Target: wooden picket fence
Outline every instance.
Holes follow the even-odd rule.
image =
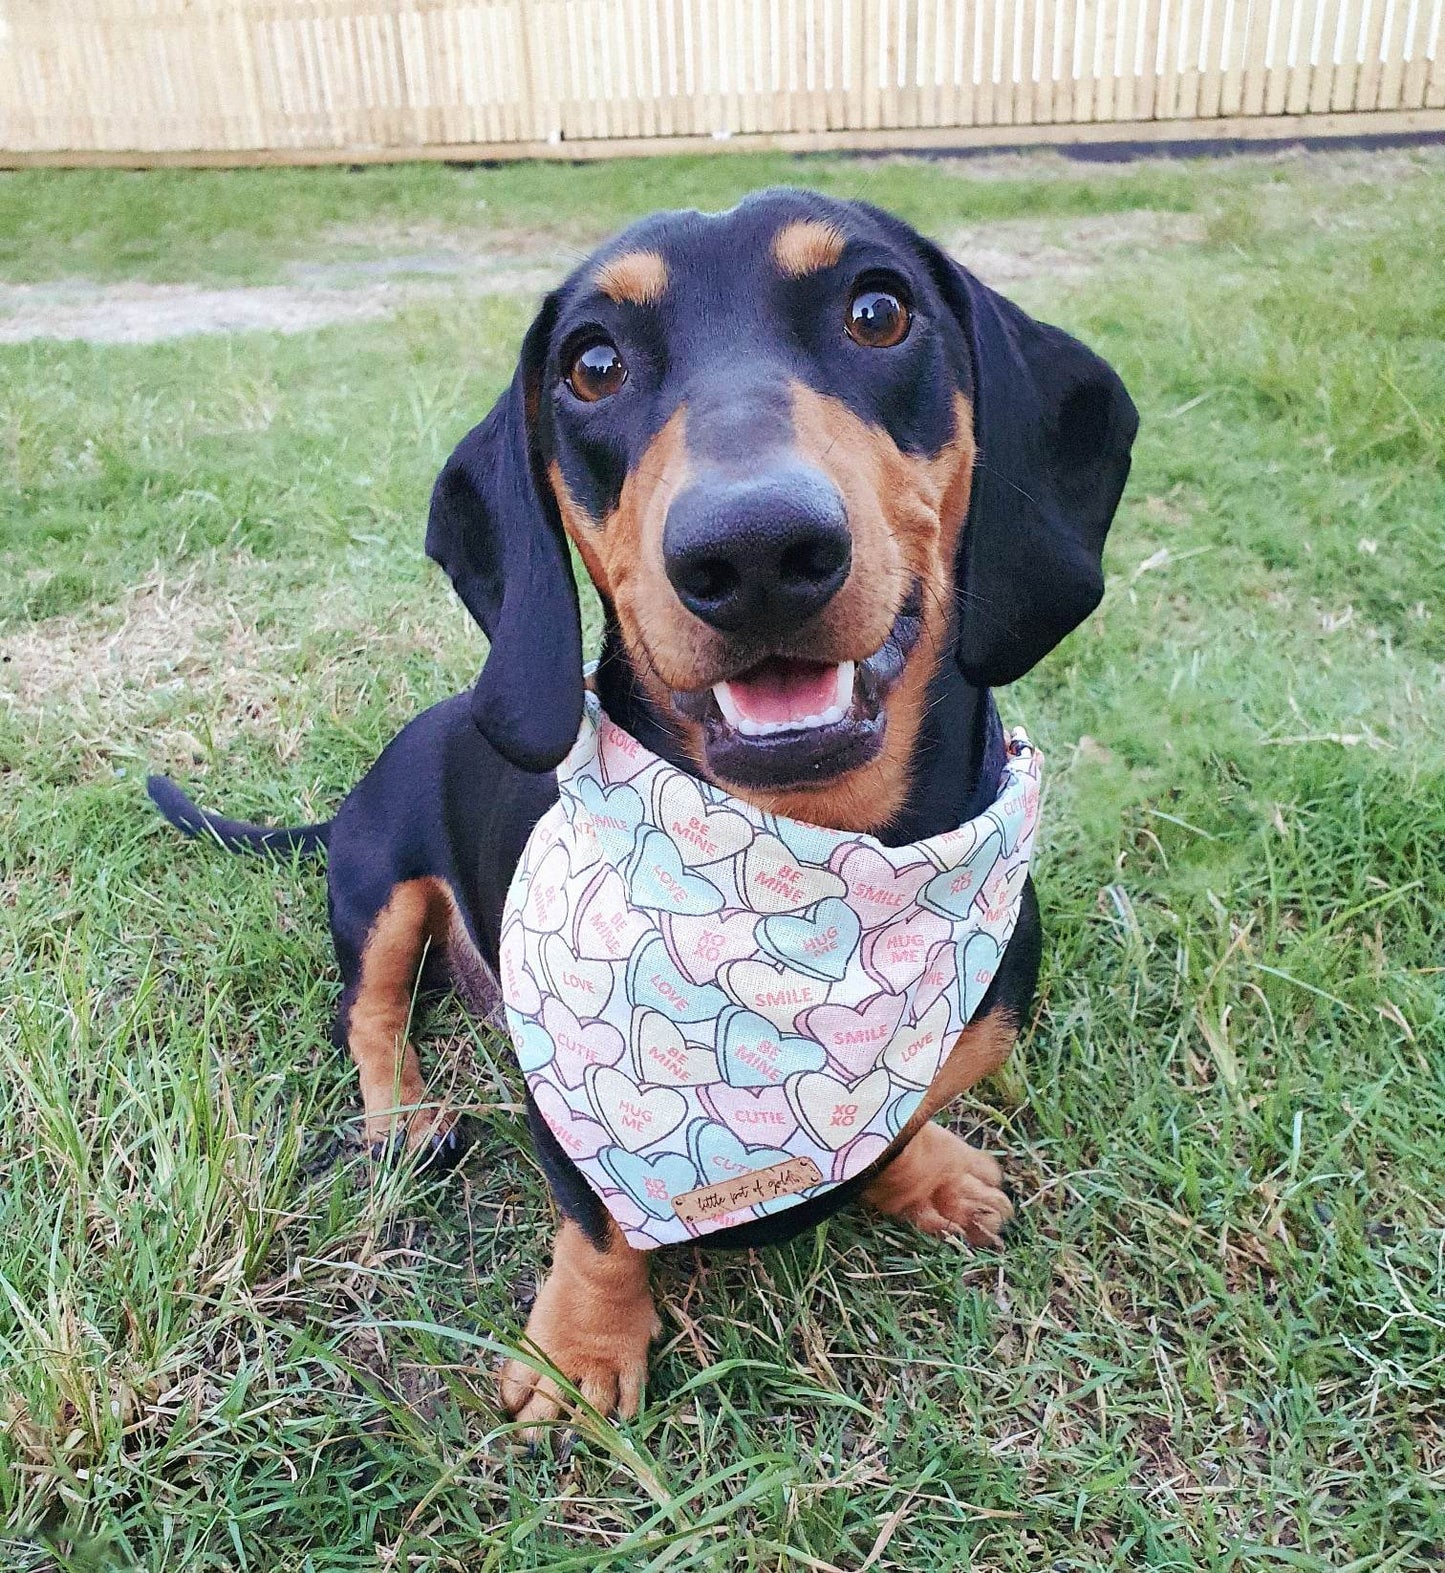
[[[1445,130],[1444,0],[0,0],[0,162],[238,162],[425,157],[587,156],[699,146],[885,147]]]

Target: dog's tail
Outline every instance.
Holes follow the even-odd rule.
[[[331,821],[297,827],[270,827],[230,819],[201,810],[175,783],[165,776],[150,775],[146,783],[147,793],[166,820],[188,836],[209,835],[229,851],[245,851],[286,855],[318,856],[328,845]]]

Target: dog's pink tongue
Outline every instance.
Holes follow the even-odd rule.
[[[776,656],[764,661],[744,675],[732,679],[728,686],[733,703],[742,717],[752,722],[766,724],[786,724],[819,715],[834,703],[838,684],[838,667]]]

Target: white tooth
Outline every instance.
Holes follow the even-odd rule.
[[[850,660],[840,663],[837,668],[837,686],[835,696],[835,705],[845,712],[851,707],[855,683],[856,663]]]
[[[721,682],[713,686],[712,691],[724,719],[729,726],[736,730],[745,731],[745,723],[732,697],[729,683]]]

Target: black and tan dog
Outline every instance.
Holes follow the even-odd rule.
[[[596,685],[606,712],[651,751],[771,811],[901,844],[951,829],[992,801],[1004,754],[989,689],[1026,673],[1099,603],[1102,547],[1128,471],[1137,414],[1116,373],[1081,344],[1003,301],[903,223],[871,207],[778,189],[722,214],[666,213],[641,222],[602,249],[542,303],[508,392],[456,449],[435,487],[426,544],[492,642],[476,689],[432,708],[400,733],[328,825],[273,831],[201,814],[169,781],[152,781],[152,795],[172,823],[242,848],[329,848],[330,917],[345,984],[338,1029],[359,1069],[368,1138],[380,1152],[400,1125],[409,1146],[445,1162],[463,1145],[454,1112],[432,1104],[406,1028],[416,983],[450,983],[495,1017],[499,927],[509,881],[532,827],[557,796],[553,771],[579,733],[584,660],[569,540],[601,595],[607,620]],[[1010,1214],[997,1165],[930,1118],[1007,1056],[1034,991],[1042,935],[1031,886],[1016,931],[983,1004],[893,1146],[859,1179],[763,1220],[709,1236],[709,1246],[750,1246],[787,1237],[855,1198],[930,1232],[992,1241]],[[530,1128],[564,1220],[526,1332],[598,1408],[634,1412],[656,1329],[646,1255],[630,1247],[529,1101]],[[531,1422],[558,1415],[564,1403],[551,1380],[515,1362],[502,1375],[506,1407]]]

